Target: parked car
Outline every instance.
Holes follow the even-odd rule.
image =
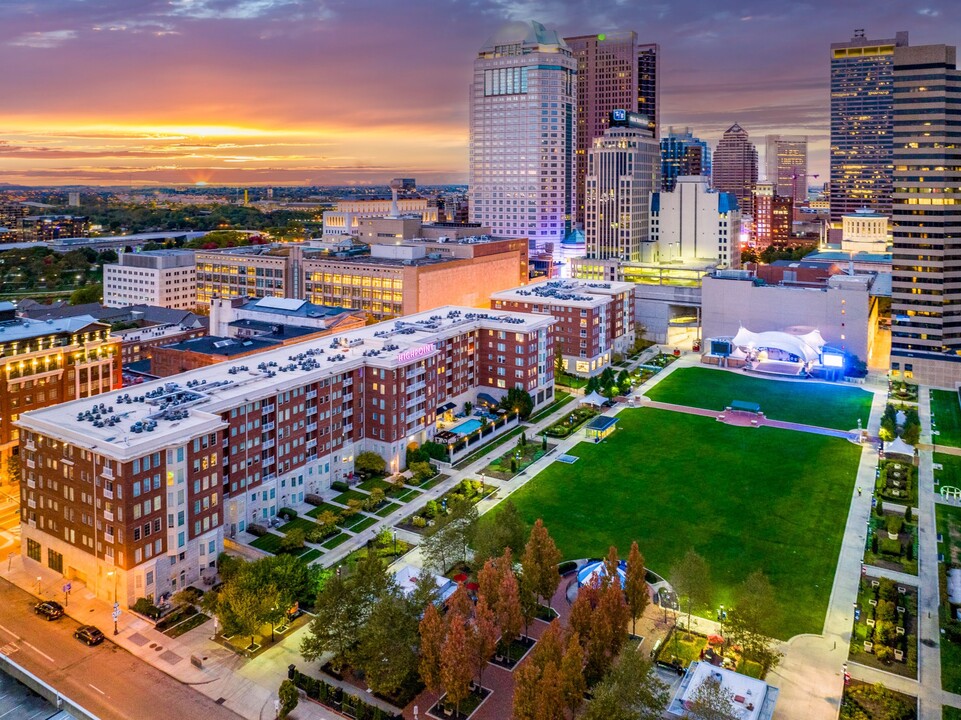
[[[54,601],[42,601],[35,606],[35,613],[45,617],[48,621],[58,619],[64,615],[64,609],[60,604]]]
[[[104,641],[105,637],[103,633],[96,627],[89,625],[85,625],[78,628],[74,633],[74,637],[90,646],[96,645]]]

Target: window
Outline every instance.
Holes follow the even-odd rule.
[[[48,549],[48,566],[52,569],[59,573],[63,574],[63,556],[62,554],[51,549]]]
[[[41,545],[36,541],[28,538],[27,543],[27,553],[28,557],[40,563],[41,553]]]

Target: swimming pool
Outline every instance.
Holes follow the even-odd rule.
[[[450,431],[460,435],[468,435],[476,431],[482,427],[482,423],[480,420],[471,418],[450,429]]]

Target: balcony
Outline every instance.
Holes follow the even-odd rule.
[[[105,521],[114,521],[114,515],[112,511],[103,510],[103,516]]]
[[[114,495],[112,491],[105,488],[104,488],[102,492],[103,498],[106,499],[113,499]]]
[[[273,465],[275,462],[275,457],[273,456],[269,456],[263,460],[263,464],[264,466]]]
[[[426,386],[426,381],[421,381],[407,386],[407,391],[408,395],[422,389]]]
[[[28,498],[27,503],[28,507],[32,509],[36,509],[36,503],[35,499],[31,497],[32,498]]]
[[[36,483],[34,479],[30,478],[28,478],[26,482],[27,482],[27,486],[30,488],[36,488]]]
[[[35,452],[36,451],[36,447],[35,443],[31,440],[27,440],[24,444],[25,449],[31,452]]]
[[[274,404],[265,404],[262,406],[262,410],[265,414],[274,412],[276,405]]]
[[[306,426],[306,430],[309,432],[313,432],[317,430],[318,424],[317,422],[311,422],[313,423],[308,423]]]
[[[26,459],[26,465],[28,468],[35,469],[36,465],[35,461],[31,458],[27,458],[29,459]]]
[[[114,543],[115,538],[114,534],[105,532],[103,537],[106,542],[110,543]]]
[[[352,431],[353,427],[351,423],[348,423],[344,425],[342,429],[344,433],[347,433]]]
[[[316,447],[318,443],[317,439],[307,439],[305,445],[308,449]]]
[[[308,406],[306,409],[306,414],[307,416],[316,415],[318,411],[317,407],[315,406]]]
[[[306,392],[306,397],[308,400],[313,399],[317,397],[318,393],[316,390],[310,390]]]
[[[345,393],[342,398],[342,402],[346,403],[352,401],[353,397],[353,393]]]
[[[268,432],[274,429],[275,427],[275,423],[273,422],[267,422],[269,423],[264,423],[262,426],[262,431],[264,432]]]
[[[105,466],[100,469],[100,473],[101,477],[105,479],[112,480],[115,478],[114,474],[111,468],[107,466]]]
[[[270,439],[263,441],[262,446],[261,446],[263,450],[269,450],[275,446],[275,439]]]

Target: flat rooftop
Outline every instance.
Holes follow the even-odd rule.
[[[592,307],[609,303],[611,296],[632,291],[634,283],[563,279],[536,283],[491,294],[492,301],[496,300],[528,303],[535,302],[542,302],[546,304],[579,307]]]
[[[720,682],[721,687],[733,696],[734,716],[737,720],[771,720],[779,691],[763,681],[722,668],[703,661],[696,661],[691,663],[677,691],[668,708],[668,713],[678,716],[685,715],[686,703],[690,701],[702,683],[711,678]]]
[[[273,347],[276,343],[254,338],[229,338],[213,336],[203,336],[164,346],[167,349],[204,354],[214,356],[229,357],[244,354]]]
[[[410,364],[435,352],[433,342],[481,328],[511,332],[526,332],[548,327],[555,322],[550,316],[446,306],[437,309],[371,325],[337,335],[269,349],[254,356],[220,363],[117,391],[24,413],[18,421],[19,426],[123,460],[136,457],[156,448],[181,443],[199,434],[215,431],[223,425],[220,411],[275,395],[279,392],[339,375],[363,366],[393,368]]]
[[[356,310],[340,307],[315,304],[304,300],[285,298],[266,297],[251,300],[238,308],[240,310],[276,315],[280,318],[287,317],[315,318],[324,317],[334,317],[341,314],[358,312]]]

